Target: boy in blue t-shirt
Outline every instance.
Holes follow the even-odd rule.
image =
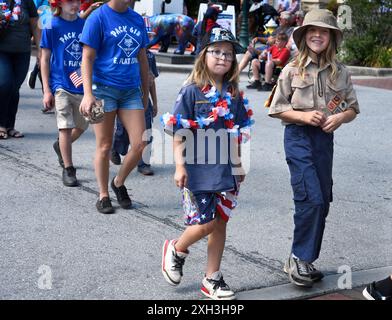
[[[82,81],[80,75],[80,69],[82,54],[82,49],[79,42],[84,24],[84,20],[78,17],[78,13],[80,5],[80,0],[71,0],[67,1],[61,0],[56,3],[51,3],[54,8],[54,15],[51,28],[43,30],[41,42],[42,53],[41,64],[41,71],[42,75],[44,96],[43,101],[44,110],[49,110],[55,107],[56,112],[57,124],[59,131],[59,139],[52,145],[57,154],[60,164],[63,168],[63,184],[70,187],[78,185],[76,174],[76,170],[73,165],[72,158],[72,143],[79,138],[82,133],[87,129],[88,123],[79,112],[79,107],[83,97],[83,92]]]

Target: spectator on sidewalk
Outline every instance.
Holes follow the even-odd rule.
[[[256,89],[260,91],[271,91],[273,86],[272,82],[272,78],[275,73],[276,75],[277,69],[281,70],[285,66],[289,59],[290,55],[290,51],[286,47],[288,39],[287,35],[283,33],[278,34],[278,35],[274,45],[267,49],[261,54],[259,59],[252,60],[252,68],[254,81],[246,87],[249,89]],[[264,84],[261,83],[260,78],[260,74],[264,75]]]
[[[38,21],[38,14],[33,0],[10,0],[5,2],[0,8],[0,15],[9,18],[0,20],[0,119],[0,140],[10,137],[19,138],[25,137],[23,133],[15,129],[16,116],[18,109],[20,88],[27,74],[29,68],[31,52],[31,33],[38,49],[37,58],[37,63],[39,63],[41,52],[39,45],[41,36],[41,32],[37,25]]]
[[[298,49],[293,38],[293,32],[290,37],[286,47],[290,50],[290,60],[291,60],[295,59],[298,54]],[[295,23],[294,32],[298,27],[302,26],[304,17],[304,12],[300,10],[295,13]]]
[[[282,12],[281,11],[279,18],[279,27],[274,30],[273,34],[274,36],[278,34],[283,32],[286,33],[287,36],[290,37],[294,30],[294,29],[292,26],[292,20],[293,16],[290,12],[286,11]]]
[[[261,51],[256,51],[252,50],[255,46],[257,42],[265,43],[270,46],[273,44],[271,38],[259,37],[255,37],[251,42],[250,46],[241,60],[239,66],[240,73],[248,64],[252,60],[258,57]],[[289,39],[294,29],[291,24],[292,15],[288,12],[281,12],[279,19],[280,23],[279,27],[274,30],[271,35],[275,42],[275,37],[280,33],[284,32]]]
[[[127,177],[137,164],[141,158],[145,144],[142,139],[145,128],[144,110],[148,107],[148,62],[146,52],[146,47],[149,43],[143,19],[140,15],[130,8],[127,3],[122,0],[111,0],[92,12],[86,21],[80,41],[83,45],[82,72],[84,91],[84,96],[80,106],[80,111],[83,115],[88,116],[97,99],[104,101],[104,114],[103,121],[93,125],[96,138],[95,171],[99,189],[99,197],[96,203],[97,210],[101,213],[108,214],[114,212],[108,191],[110,151],[112,147],[114,126],[116,116],[118,116],[128,133],[132,147],[126,156],[117,174],[111,181],[111,186],[122,209],[128,209],[132,208],[132,202],[124,184]],[[132,38],[129,34],[126,30],[132,30]]]
[[[278,13],[280,13],[284,11],[287,11],[290,6],[290,0],[279,0],[277,6],[276,11],[277,9]]]
[[[291,282],[299,286],[312,287],[313,283],[322,279],[324,275],[312,264],[319,258],[326,220],[332,198],[333,132],[343,124],[354,120],[359,111],[359,107],[349,72],[336,58],[337,49],[342,42],[343,34],[338,27],[336,19],[329,10],[315,9],[305,15],[304,25],[294,31],[293,38],[299,50],[296,60],[285,67],[280,75],[275,93],[269,111],[270,116],[280,119],[285,126],[284,145],[286,159],[290,172],[295,210],[294,217],[294,232],[291,253],[284,268]]]
[[[287,9],[287,11],[291,13],[291,14],[295,14],[300,8],[300,0],[291,0]]]
[[[72,75],[80,69],[82,50],[79,41],[84,24],[84,20],[78,17],[80,4],[80,0],[58,0],[51,3],[54,10],[51,27],[43,30],[41,45],[42,50],[41,69],[44,95],[43,98],[44,111],[55,108],[56,112],[57,125],[59,132],[59,136],[58,140],[54,142],[53,147],[58,157],[60,165],[63,167],[62,179],[65,186],[72,187],[78,186],[78,181],[76,175],[76,170],[73,165],[72,156],[72,145],[82,134],[88,128],[88,124],[79,111],[79,107],[83,97],[83,88],[81,83],[74,83],[71,79]],[[73,36],[63,36],[65,35],[75,35]]]
[[[379,300],[392,301],[392,274],[385,279],[374,282],[373,282],[366,287],[363,291],[363,296],[368,300]]]

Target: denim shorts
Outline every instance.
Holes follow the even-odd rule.
[[[132,110],[143,110],[144,108],[142,101],[142,96],[140,88],[128,89],[118,89],[113,87],[98,83],[93,83],[93,94],[96,98],[100,100],[104,100],[104,112],[110,112],[115,111],[119,109]]]

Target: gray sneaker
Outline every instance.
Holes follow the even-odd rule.
[[[145,165],[143,166],[138,166],[137,171],[142,174],[148,176],[154,175],[154,171],[152,170],[150,165]]]
[[[298,286],[305,287],[312,287],[314,282],[314,274],[315,270],[316,270],[312,264],[304,261],[302,261],[295,257],[291,255],[286,263],[284,270],[287,271],[290,281]]]
[[[322,280],[324,278],[324,274],[320,271],[315,268],[313,264],[309,263],[310,268],[313,269],[313,270],[311,274],[311,278],[313,282],[318,282]],[[287,274],[290,272],[288,272],[289,268],[289,260],[291,259],[287,259],[284,265],[283,271]]]

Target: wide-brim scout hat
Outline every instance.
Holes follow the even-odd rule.
[[[236,54],[245,53],[246,50],[240,44],[234,36],[229,30],[219,27],[214,27],[203,37],[201,45],[201,50],[212,44],[222,42],[228,42],[232,44],[235,52]]]
[[[293,38],[295,43],[298,48],[299,46],[300,40],[304,37],[308,26],[314,26],[326,28],[331,29],[335,33],[337,45],[338,47],[341,43],[343,38],[343,34],[338,26],[336,18],[330,10],[324,9],[313,9],[305,15],[304,22],[303,20],[303,25],[296,29],[293,33]]]

